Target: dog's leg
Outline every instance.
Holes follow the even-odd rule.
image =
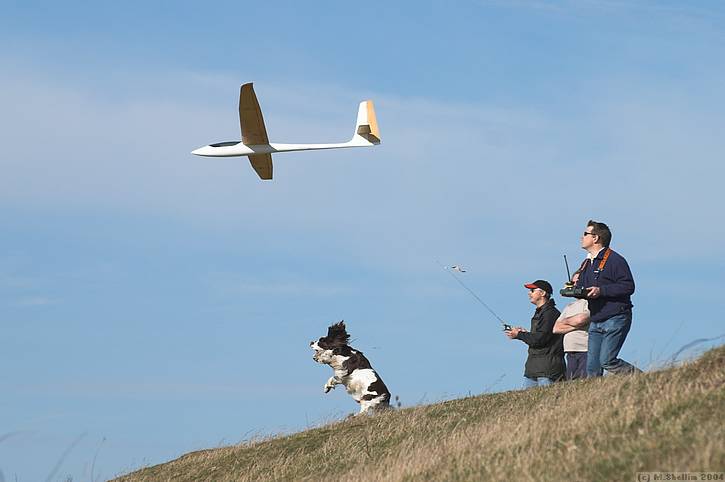
[[[368,414],[375,404],[372,400],[361,400],[360,405],[360,412],[354,416],[358,416]]]
[[[388,403],[385,398],[385,395],[381,395],[376,397],[369,400],[362,399],[360,403],[361,408],[359,413],[357,415],[376,413],[383,410],[390,408]]]
[[[324,386],[324,393],[328,393],[331,389],[334,389],[337,384],[343,383],[334,376],[329,378],[327,382]]]

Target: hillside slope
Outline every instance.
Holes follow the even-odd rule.
[[[637,471],[725,471],[725,347],[720,347],[681,367],[643,374],[556,384],[552,387],[484,395],[395,411],[372,417],[361,417],[270,440],[190,453],[170,462],[142,469],[116,480],[121,481],[235,481],[328,479],[333,480],[634,480]]]

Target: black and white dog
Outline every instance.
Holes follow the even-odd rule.
[[[328,335],[310,343],[311,348],[315,351],[313,358],[318,363],[330,365],[334,371],[334,375],[330,378],[324,386],[324,393],[328,392],[338,384],[343,384],[347,391],[360,406],[360,411],[357,415],[369,412],[383,410],[389,408],[391,395],[383,381],[372,368],[370,363],[363,353],[350,347],[348,343],[350,337],[347,331],[343,320],[328,327]]]

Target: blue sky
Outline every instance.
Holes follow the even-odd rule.
[[[721,202],[725,122],[725,10],[719,2],[518,1],[372,3],[362,6],[337,2],[297,3],[96,2],[3,2],[0,24],[0,140],[0,322],[2,326],[0,421],[0,478],[25,481],[106,478],[195,450],[303,428],[345,415],[357,408],[343,390],[321,393],[330,370],[313,362],[307,344],[343,317],[354,339],[405,406],[520,386],[525,345],[505,339],[494,319],[436,263],[467,266],[463,280],[506,320],[526,326],[533,310],[521,283],[542,277],[559,286],[564,280],[563,253],[575,264],[582,255],[577,240],[588,218],[606,221],[614,232],[613,247],[629,259],[637,284],[633,329],[621,355],[645,367],[660,364],[690,340],[722,335],[722,320],[711,298],[725,288]],[[374,149],[276,155],[274,181],[262,184],[244,159],[204,159],[188,152],[210,142],[239,138],[236,109],[239,84],[254,80],[271,140],[281,142],[333,142],[350,138],[358,101],[374,98],[384,144]]]

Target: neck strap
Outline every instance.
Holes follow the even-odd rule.
[[[606,250],[602,259],[599,264],[597,271],[601,271],[605,266],[608,259],[611,253],[611,249],[610,248],[606,248]],[[585,258],[581,265],[579,269],[580,272],[582,272],[587,264],[590,260],[589,258]],[[592,260],[592,264],[593,262],[593,258]]]
[[[603,257],[599,264],[598,271],[601,271],[604,267],[611,253],[611,249],[607,248]]]

